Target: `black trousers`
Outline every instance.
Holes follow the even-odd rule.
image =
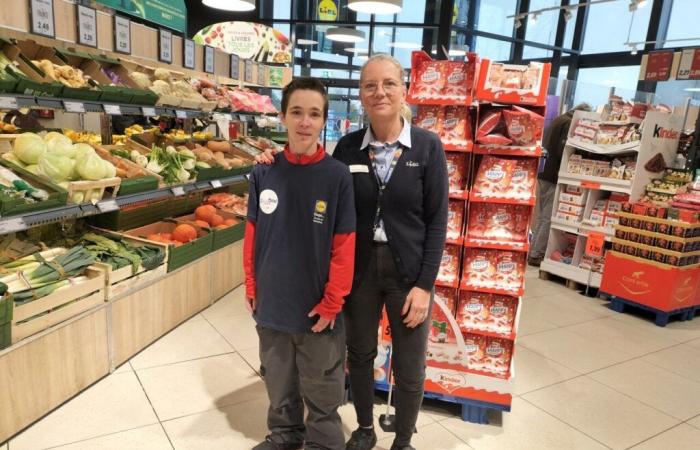
[[[354,405],[359,425],[365,427],[373,426],[374,370],[374,360],[377,355],[378,329],[382,306],[386,306],[392,336],[393,356],[392,367],[396,384],[395,406],[396,416],[396,433],[395,444],[404,445],[410,444],[424,392],[425,366],[429,320],[412,329],[405,326],[401,313],[407,296],[412,286],[406,285],[398,272],[389,245],[375,244],[369,266],[366,270],[361,285],[355,289],[347,299],[345,310],[349,373]]]
[[[322,450],[343,450],[345,446],[341,420],[337,410],[342,404],[344,397],[344,383],[345,339],[343,333],[307,333],[293,334],[256,326],[260,341],[261,374],[265,382],[270,402],[267,421],[273,442],[280,444],[304,442],[305,449]],[[304,422],[304,403],[309,412]]]

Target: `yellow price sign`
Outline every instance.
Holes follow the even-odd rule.
[[[336,21],[338,16],[338,9],[335,0],[321,0],[318,5],[317,9],[319,20],[324,21]]]

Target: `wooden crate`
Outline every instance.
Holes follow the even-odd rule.
[[[92,266],[85,271],[86,280],[63,287],[46,296],[22,305],[14,305],[12,324],[12,342],[15,343],[29,336],[73,317],[105,302],[105,272],[98,267]]]
[[[130,291],[147,284],[163,276],[167,273],[167,262],[165,262],[154,269],[146,270],[142,267],[134,274],[130,265],[125,267],[115,270],[108,264],[97,262],[95,265],[105,271],[106,278],[105,281],[105,292],[106,300],[110,301]]]
[[[69,202],[78,203],[92,203],[94,204],[103,199],[109,199],[116,198],[121,184],[121,178],[116,177],[95,181],[73,181],[69,182],[67,188]],[[83,201],[74,201],[79,199],[81,193],[83,197]]]

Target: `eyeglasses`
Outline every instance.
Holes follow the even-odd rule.
[[[401,88],[402,84],[397,80],[391,79],[387,79],[382,82],[381,85],[385,93],[395,93]],[[376,82],[366,82],[360,86],[363,91],[369,94],[373,94],[377,92],[380,83]]]

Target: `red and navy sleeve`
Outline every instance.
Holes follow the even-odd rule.
[[[256,176],[255,168],[250,174],[249,181],[249,194],[247,216],[247,221],[245,230],[243,254],[243,262],[245,277],[246,298],[256,298],[255,255],[255,239],[256,225],[258,214],[258,198]]]

